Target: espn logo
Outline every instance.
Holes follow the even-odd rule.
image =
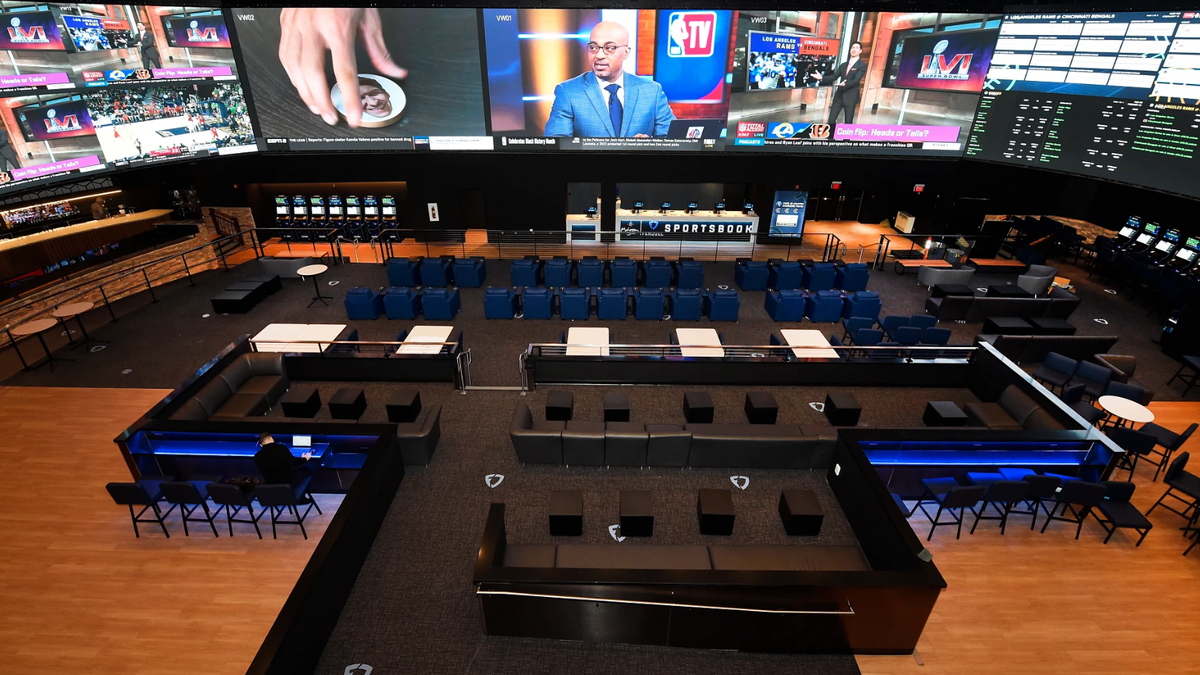
[[[668,56],[685,58],[696,57],[711,57],[714,53],[714,46],[717,14],[712,11],[678,11],[670,13],[668,23],[670,44],[668,46]]]

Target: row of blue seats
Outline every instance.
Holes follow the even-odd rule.
[[[877,317],[881,310],[881,301],[877,292],[871,291],[862,291],[847,293],[835,290],[808,291],[792,290],[780,290],[766,292],[764,305],[767,312],[776,322],[801,321],[804,317],[814,322],[835,322],[845,317],[858,316]]]
[[[685,259],[675,263],[662,259],[653,259],[639,265],[639,261],[618,257],[608,264],[596,258],[586,258],[577,262],[564,258],[555,258],[542,261],[529,258],[512,261],[511,282],[513,286],[584,287],[601,287],[606,285],[606,271],[609,285],[615,288],[631,287],[701,289],[704,282],[704,268],[701,262]]]
[[[448,321],[454,319],[461,307],[460,291],[456,288],[426,288],[422,293],[407,287],[389,287],[383,294],[364,287],[353,287],[348,290],[344,302],[348,318],[356,320],[374,320],[385,313],[389,319],[414,319],[423,313],[426,319]]]
[[[407,258],[390,258],[387,262],[388,284],[393,287],[443,287],[456,286],[472,288],[481,288],[486,278],[486,263],[482,257],[456,258],[452,256],[445,256],[438,258],[419,258],[414,260]]]
[[[836,289],[846,292],[854,292],[866,290],[870,272],[869,266],[864,263],[852,263],[841,265],[821,262],[806,264],[797,262],[740,260],[735,267],[735,281],[741,290],[794,290],[803,288],[812,291],[831,290]]]
[[[489,319],[510,319],[522,316],[526,319],[550,319],[553,314],[556,296],[559,316],[567,320],[587,320],[592,314],[592,298],[596,297],[596,316],[602,320],[623,320],[628,316],[631,297],[634,317],[640,320],[662,320],[668,316],[675,320],[698,321],[704,314],[714,321],[737,321],[741,302],[736,291],[730,289],[705,292],[698,289],[679,289],[669,292],[656,288],[600,288],[595,291],[585,288],[563,288],[556,292],[547,287],[527,287],[520,293],[508,287],[488,287],[485,292],[485,317]]]

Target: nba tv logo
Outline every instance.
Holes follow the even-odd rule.
[[[968,80],[970,76],[969,70],[973,55],[969,53],[957,54],[947,61],[945,52],[949,45],[948,40],[941,40],[934,47],[932,54],[924,55],[921,69],[917,76],[920,79],[959,80]]]
[[[679,11],[670,13],[668,22],[670,43],[668,47],[668,57],[708,57],[713,55],[716,25],[716,13],[712,11]]]
[[[47,117],[44,121],[46,128],[47,134],[55,134],[81,130],[82,127],[76,114],[71,114],[65,115],[61,118],[57,118],[57,112],[53,109],[47,110]]]
[[[192,20],[187,30],[187,37],[189,42],[215,43],[220,41],[216,28],[212,26],[208,26],[201,29],[197,20]]]
[[[40,25],[34,25],[27,27],[22,27],[20,17],[13,17],[10,21],[10,26],[7,30],[10,42],[16,44],[44,44],[49,43],[44,27]]]

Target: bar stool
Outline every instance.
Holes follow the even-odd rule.
[[[219,515],[219,510],[209,511],[207,503],[207,490],[201,493],[200,486],[204,486],[221,479],[213,476],[213,480],[175,481],[165,482],[160,485],[164,499],[169,503],[179,507],[186,536],[190,536],[188,528],[188,522],[205,522],[210,525],[215,537],[220,537],[213,521]],[[193,513],[202,508],[206,517],[192,517]]]
[[[230,538],[233,534],[232,522],[253,524],[260,540],[263,538],[257,522],[266,512],[265,508],[255,515],[252,504],[252,494],[245,493],[239,486],[213,482],[207,485],[205,490],[219,508],[223,508],[225,512]],[[240,520],[235,517],[243,508],[247,510],[250,520]]]

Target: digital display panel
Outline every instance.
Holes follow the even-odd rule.
[[[1160,225],[1156,223],[1147,223],[1144,228],[1144,232],[1153,235],[1157,235],[1160,230]]]
[[[161,18],[169,43],[173,46],[185,48],[231,48],[230,39],[224,19],[219,11],[212,15],[178,16],[166,16]]]
[[[92,120],[84,101],[75,97],[71,100],[34,107],[21,108],[21,112],[29,126],[34,139],[43,141],[82,136],[95,136]]]
[[[982,98],[968,140],[966,157],[1090,176],[1194,197],[1200,194],[1200,57],[1200,13],[1178,11],[1011,14],[1004,16]]]
[[[64,45],[59,27],[54,18],[54,14],[47,11],[37,11],[35,12],[22,12],[0,13],[0,25],[3,29],[0,33],[0,50],[40,50],[61,51],[67,49]]]
[[[1167,252],[1171,250],[1175,245],[1173,242],[1169,241],[1165,238],[1163,238],[1155,245],[1155,249],[1162,252]]]
[[[725,147],[744,151],[961,157],[990,60],[1001,17],[997,14],[954,14],[952,19],[938,13],[894,12],[738,11],[733,39],[736,46],[730,75],[731,89]],[[913,106],[911,89],[922,89],[920,106]]]
[[[1185,247],[1191,249],[1200,249],[1200,237],[1188,237],[1185,241]]]
[[[776,191],[774,197],[770,228],[770,235],[800,237],[803,232],[808,195],[808,191]]]
[[[1174,243],[1178,243],[1180,236],[1180,230],[1176,229],[1167,229],[1164,234],[1164,240]]]
[[[1153,240],[1153,236],[1147,233],[1143,233],[1137,237],[1136,241],[1140,244],[1149,244]]]
[[[1123,237],[1130,238],[1134,235],[1136,231],[1131,227],[1127,226],[1120,229],[1119,235]]]
[[[1192,249],[1182,248],[1175,253],[1175,257],[1188,262],[1194,261],[1197,256],[1197,251]]]

